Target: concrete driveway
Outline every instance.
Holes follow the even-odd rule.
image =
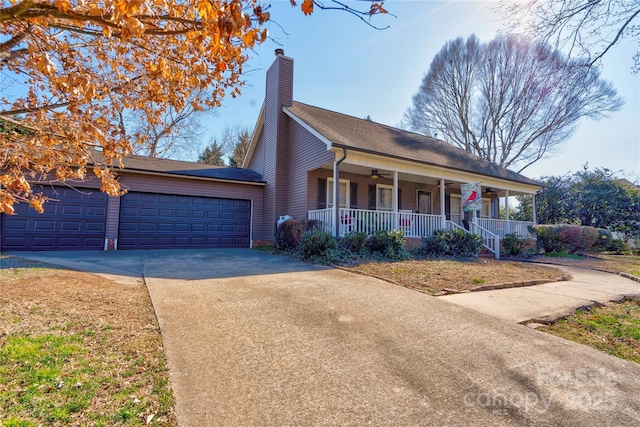
[[[247,250],[206,250],[91,253],[83,259],[83,254],[43,254],[37,259],[123,278],[133,284],[143,272],[160,322],[170,367],[171,383],[175,391],[177,417],[182,426],[316,425],[321,426],[513,425],[562,426],[638,425],[640,421],[640,365],[497,318],[379,280]]]

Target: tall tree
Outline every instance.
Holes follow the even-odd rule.
[[[540,181],[544,187],[543,192],[537,196],[538,222],[542,224],[573,223],[571,209],[572,199],[571,176],[548,176],[542,177]]]
[[[132,146],[134,154],[155,158],[161,158],[186,159],[193,158],[205,129],[200,120],[210,111],[202,111],[196,110],[191,102],[187,102],[181,110],[170,106],[159,122],[155,122],[156,117],[150,117],[143,111],[136,111],[123,115],[124,126],[128,134],[141,136]]]
[[[621,109],[622,101],[611,84],[601,79],[598,70],[588,66],[584,60],[569,59],[546,44],[515,36],[500,36],[488,43],[482,43],[473,35],[465,40],[460,38],[446,43],[433,60],[405,116],[410,129],[431,136],[437,135],[446,141],[501,166],[521,171],[551,153],[571,135],[581,118],[601,119],[609,112]]]
[[[544,224],[563,223],[571,223],[608,229],[624,232],[627,238],[640,236],[640,190],[633,184],[625,180],[618,179],[613,172],[605,168],[598,168],[591,170],[585,165],[583,169],[570,176],[543,177],[541,181],[545,186],[544,192],[537,197],[539,222]]]
[[[589,57],[588,63],[592,65],[599,61],[612,48],[623,39],[627,38],[640,43],[640,2],[632,0],[527,0],[503,2],[502,7],[513,24],[513,28],[524,28],[527,33],[535,37],[539,37],[561,48],[570,54],[574,52]],[[634,72],[640,72],[640,49],[634,55]]]
[[[224,144],[219,142],[214,138],[209,145],[205,148],[198,158],[198,163],[200,163],[217,166],[226,166],[223,158],[224,154]]]
[[[247,154],[251,140],[251,136],[247,128],[245,128],[238,132],[235,139],[232,143],[232,148],[231,152],[229,156],[229,166],[234,167],[242,167],[243,162]]]
[[[115,169],[122,166],[122,157],[132,152],[131,135],[127,135],[120,119],[125,110],[141,111],[150,118],[150,123],[158,123],[171,107],[180,112],[189,102],[195,110],[219,106],[225,94],[236,96],[240,93],[243,69],[250,49],[268,37],[264,25],[270,18],[268,10],[257,0],[106,1],[60,0],[11,0],[0,4],[0,21],[3,36],[0,45],[0,66],[13,88],[1,87],[0,126],[0,211],[12,213],[15,202],[27,202],[41,212],[44,197],[33,193],[28,180],[49,179],[51,174],[59,181],[85,177],[87,164],[92,161],[94,173],[102,180],[102,190],[112,194],[120,192]],[[315,9],[339,9],[356,15],[367,22],[372,15],[386,12],[378,1],[367,0],[368,8],[358,10],[334,0],[323,3],[313,0],[303,0],[299,5],[306,16]],[[92,157],[93,149],[100,149],[104,163]],[[190,101],[190,96],[201,91],[205,94]]]

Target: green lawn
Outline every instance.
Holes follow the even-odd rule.
[[[601,307],[594,307],[588,310],[580,310],[573,316],[560,320],[544,330],[550,333],[583,344],[593,347],[612,355],[635,362],[640,364],[640,298],[634,298],[619,304],[611,304]]]

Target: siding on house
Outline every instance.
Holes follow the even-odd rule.
[[[268,238],[274,236],[277,217],[286,213],[287,194],[286,181],[287,177],[288,131],[288,121],[282,110],[283,106],[291,106],[293,102],[293,59],[278,55],[276,59],[267,72],[266,85],[264,135],[264,169],[262,174],[263,180],[267,183],[264,189],[264,201],[261,236]]]
[[[253,156],[248,166],[248,168],[262,175],[263,175],[265,165],[264,138],[264,128],[262,128],[254,149]]]
[[[116,196],[109,196],[107,202],[107,213],[106,226],[105,239],[117,239],[118,237],[119,220],[120,202],[120,197]]]
[[[334,159],[334,153],[328,150],[325,144],[293,120],[289,119],[290,139],[289,155],[290,155],[288,168],[289,174],[286,180],[288,185],[287,192],[289,197],[286,214],[293,216],[295,218],[307,218],[309,186],[315,186],[316,195],[313,201],[317,200],[317,179],[308,182],[308,171],[316,169],[328,163],[332,163]]]

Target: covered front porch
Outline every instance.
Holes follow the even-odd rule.
[[[308,172],[308,219],[319,220],[324,230],[340,237],[350,232],[363,232],[368,234],[383,230],[402,230],[407,238],[420,238],[432,235],[437,229],[459,229],[480,235],[488,249],[499,257],[500,240],[508,234],[515,233],[524,237],[529,235],[528,226],[535,224],[535,219],[531,221],[514,221],[499,218],[502,205],[502,218],[509,218],[509,197],[524,194],[535,194],[538,188],[530,185],[469,172],[407,162],[364,153],[349,152],[336,157],[335,163]],[[464,212],[460,184],[473,182],[482,184],[482,209],[477,212]]]
[[[387,212],[382,211],[339,208],[338,236],[342,237],[349,232],[363,232],[370,234],[377,231],[392,230],[403,230],[405,237],[418,238],[430,236],[437,230],[459,228],[464,227],[456,221],[448,220],[446,216],[415,213],[409,211]],[[529,236],[528,226],[535,224],[533,221],[514,221],[485,218],[476,218],[476,223],[469,223],[469,228],[475,227],[483,229],[503,239],[507,234],[517,234],[524,237]],[[313,210],[308,212],[308,219],[320,221],[324,230],[330,233],[334,231],[334,212],[332,208]]]

